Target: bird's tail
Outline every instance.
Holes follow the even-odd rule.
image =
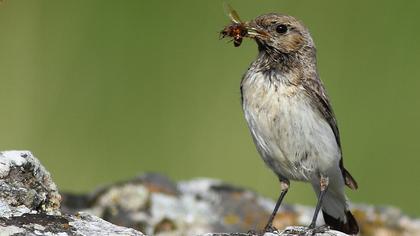
[[[337,219],[327,213],[326,211],[322,210],[323,215],[325,223],[331,228],[331,229],[340,231],[350,235],[355,235],[359,233],[359,228],[357,222],[352,214],[349,210],[345,210],[344,214],[346,215],[346,219],[347,221],[345,222],[339,219]]]
[[[350,235],[355,235],[359,233],[359,228],[357,222],[352,214],[348,209],[348,202],[347,198],[344,193],[344,188],[335,188],[332,186],[330,186],[324,196],[322,206],[322,211],[325,223],[332,229],[340,231]],[[319,193],[319,188],[314,186],[317,193]]]

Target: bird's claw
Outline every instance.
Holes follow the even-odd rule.
[[[278,232],[278,229],[271,225],[267,225],[262,231],[250,230],[246,233],[249,235],[258,235],[262,236],[266,233],[269,233]]]
[[[286,234],[286,235],[290,235],[307,236],[313,236],[317,234],[321,234],[324,233],[329,230],[329,227],[327,226],[326,225],[317,227],[311,225],[308,227],[302,227],[304,226],[288,228],[282,232]]]
[[[258,232],[254,230],[250,230],[246,233],[249,235],[258,235]]]
[[[278,231],[278,229],[274,227],[274,226],[270,224],[271,225],[268,225],[265,227],[263,232],[265,233],[266,232],[271,232],[269,233],[276,232]]]
[[[316,227],[312,225],[311,224],[308,228],[308,233],[305,235],[313,235],[320,234],[324,233],[330,229],[329,226],[325,225],[320,226]]]

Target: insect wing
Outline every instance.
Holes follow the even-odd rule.
[[[224,3],[224,8],[226,13],[233,23],[241,24],[242,22],[242,21],[239,16],[237,12],[233,9],[231,5],[225,2]]]

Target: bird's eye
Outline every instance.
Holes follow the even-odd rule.
[[[286,25],[282,24],[280,24],[276,26],[276,32],[282,34],[286,33],[288,29]]]

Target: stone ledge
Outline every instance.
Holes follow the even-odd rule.
[[[147,174],[99,188],[86,194],[59,193],[48,172],[29,151],[7,151],[0,154],[0,235],[87,235],[91,236],[102,235],[156,235],[167,236],[174,235],[252,236],[257,234],[245,233],[253,229],[257,232],[261,230],[274,206],[274,202],[252,191],[216,180],[203,178],[186,181],[174,182],[164,176],[156,174]],[[395,208],[366,205],[353,205],[352,210],[361,227],[361,235],[420,235],[420,220],[408,217]],[[286,235],[313,235],[304,227],[292,225],[309,225],[314,208],[298,205],[283,205],[274,220],[274,226],[278,229],[286,229],[271,233],[266,233],[265,236]],[[345,234],[336,231],[329,230],[314,234],[318,236],[327,235],[345,236]],[[323,225],[322,216],[317,225]]]
[[[108,235],[142,236],[143,234],[136,230],[114,225],[95,216],[86,213],[68,214],[63,214],[60,209],[60,205],[61,197],[49,173],[31,153],[27,151],[8,151],[0,153],[0,236],[15,235],[21,235],[36,236],[43,235],[58,236],[73,235],[78,236],[87,235],[91,236]]]

